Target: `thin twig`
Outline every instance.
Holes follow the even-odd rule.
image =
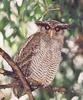
[[[0,89],[10,88],[14,88],[12,89],[17,88],[20,86],[19,81],[19,80],[15,81],[14,81],[8,84],[6,84],[0,85]]]
[[[13,88],[9,85],[11,84],[7,84],[5,85],[0,85],[0,89],[11,88]]]
[[[63,87],[55,87],[50,85],[44,89],[48,90],[47,91],[54,93],[58,92],[63,93],[67,92],[65,91],[67,90]]]
[[[7,62],[12,68],[15,73],[17,74],[20,79],[22,83],[26,93],[28,94],[29,98],[29,100],[34,100],[34,98],[32,94],[31,90],[27,81],[23,75],[23,74],[19,68],[11,58],[5,51],[0,48],[0,54]]]
[[[14,77],[15,76],[14,72],[5,70],[5,69],[0,68],[0,74],[2,74],[10,77]]]
[[[14,88],[16,87],[11,84],[3,84],[5,85],[0,85],[0,89],[10,88]]]

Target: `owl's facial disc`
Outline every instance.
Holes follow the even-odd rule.
[[[70,26],[67,24],[61,23],[57,21],[53,20],[51,21],[40,21],[36,22],[37,25],[44,28],[47,34],[49,34],[50,38],[54,37],[52,36],[57,36],[59,34],[64,33],[60,31],[64,31],[62,30],[66,29]]]

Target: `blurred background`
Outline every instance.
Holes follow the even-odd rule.
[[[36,100],[83,100],[83,0],[0,0],[0,48],[3,48],[13,59],[16,54],[18,50],[22,44],[26,39],[29,35],[33,34],[36,30],[36,26],[35,26],[34,22],[40,20],[58,20],[58,21],[67,23],[71,25],[69,29],[65,31],[65,36],[64,47],[62,50],[62,57],[63,59],[60,66],[60,70],[57,74],[52,84],[57,87],[64,87],[68,90],[67,91],[66,93],[50,93],[44,90],[37,90],[33,92],[34,97],[35,95]],[[26,95],[21,97],[18,99],[16,98],[12,92],[12,89],[3,89],[1,90],[0,91],[0,100],[27,100],[27,96]],[[1,56],[0,57],[0,68],[3,68],[7,70],[12,70],[11,68]],[[0,84],[6,84],[11,82],[11,78],[4,76],[1,73],[0,76]]]

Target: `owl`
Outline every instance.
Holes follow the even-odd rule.
[[[62,59],[61,54],[61,49],[63,48],[64,38],[64,30],[68,28],[68,25],[63,23],[58,22],[58,21],[53,20],[51,21],[40,21],[36,22],[36,24],[39,28],[38,32],[37,32],[29,37],[26,41],[21,48],[19,53],[16,56],[14,60],[17,65],[20,68],[28,82],[29,82],[30,86],[37,85],[35,86],[40,85],[42,85],[40,86],[46,87],[51,84],[56,75],[57,71],[58,72],[61,60]]]

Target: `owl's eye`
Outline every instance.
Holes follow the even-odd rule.
[[[58,32],[62,29],[59,27],[55,27],[55,31]]]
[[[47,30],[51,29],[50,28],[50,26],[46,25],[45,28]]]

